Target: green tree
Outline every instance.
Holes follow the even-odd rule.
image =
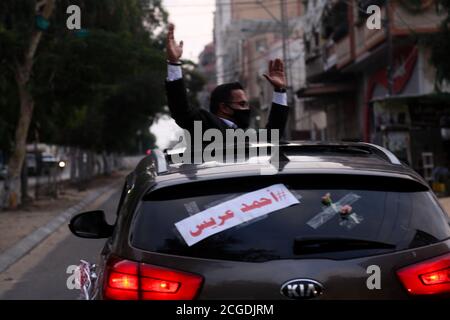
[[[15,128],[14,146],[13,151],[8,163],[8,173],[4,185],[4,195],[2,201],[3,206],[16,207],[20,200],[20,174],[26,151],[26,140],[35,105],[35,102],[31,90],[30,85],[35,58],[37,50],[43,35],[43,30],[36,28],[27,28],[27,20],[39,16],[42,20],[46,20],[52,15],[55,4],[55,0],[46,0],[35,3],[32,1],[20,1],[16,3],[12,1],[6,1],[2,2],[2,12],[7,12],[2,14],[2,20],[4,21],[0,27],[1,34],[0,38],[3,42],[4,38],[6,43],[0,46],[5,49],[4,57],[1,58],[2,64],[6,64],[11,70],[10,78],[14,78],[17,88],[19,104],[19,114],[17,124]]]
[[[188,100],[191,106],[200,107],[199,102],[197,98],[198,93],[201,91],[206,83],[204,76],[197,70],[197,65],[191,61],[187,61],[184,63],[183,70],[184,78],[186,86]]]
[[[2,148],[11,148],[8,177],[5,183],[3,205],[15,206],[20,198],[20,182],[19,177],[25,155],[25,148],[30,125],[40,131],[41,140],[77,146],[97,151],[121,151],[126,149],[137,129],[150,124],[151,115],[160,111],[164,102],[162,86],[164,61],[161,49],[161,38],[154,32],[159,28],[163,27],[167,20],[167,14],[162,7],[160,0],[20,0],[1,0],[0,5],[0,106],[5,106],[0,112],[0,133],[5,133],[0,140]],[[82,31],[69,31],[66,27],[66,8],[70,5],[79,5],[82,11]],[[139,87],[145,93],[138,93]]]

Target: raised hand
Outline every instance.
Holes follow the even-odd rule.
[[[274,88],[281,89],[285,89],[286,87],[286,82],[284,69],[284,65],[281,59],[275,59],[274,61],[272,60],[269,61],[268,73],[263,75],[272,85]]]
[[[180,41],[179,45],[175,42],[174,35],[174,31],[175,27],[174,24],[170,23],[168,27],[167,42],[166,44],[167,56],[168,61],[174,63],[178,63],[183,53],[183,41]]]

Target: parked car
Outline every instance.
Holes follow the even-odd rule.
[[[260,174],[274,168],[265,160],[251,157],[239,163],[217,163],[207,162],[197,165],[157,164],[154,157],[145,157],[126,179],[118,207],[117,222],[109,226],[102,211],[80,213],[71,219],[69,228],[77,236],[87,238],[107,238],[90,292],[91,299],[355,299],[403,299],[428,297],[445,298],[450,297],[450,229],[448,217],[427,184],[416,172],[404,165],[389,151],[376,145],[361,143],[303,143],[294,142],[280,145],[281,166],[275,174]],[[377,272],[378,278],[371,287],[369,277]]]
[[[58,158],[52,154],[48,153],[41,153],[37,154],[32,152],[26,154],[28,174],[31,175],[35,175],[42,174],[46,175],[50,173],[51,168],[55,168],[64,169],[67,163],[66,160]]]
[[[29,176],[30,175],[37,175],[39,171],[38,165],[38,161],[35,153],[27,153],[26,156],[26,163]]]
[[[44,170],[47,169],[54,167],[56,167],[62,170],[63,169],[65,168],[67,164],[67,160],[63,159],[64,158],[57,157],[51,154],[44,154],[46,153],[42,154],[42,168],[43,166]]]

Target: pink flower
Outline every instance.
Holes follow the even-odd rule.
[[[330,193],[326,193],[325,196],[322,197],[322,204],[326,205],[327,206],[331,205],[332,202]]]
[[[343,215],[347,215],[351,213],[352,209],[353,208],[349,205],[345,205],[340,208],[340,214]]]

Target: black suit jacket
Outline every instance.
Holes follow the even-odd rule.
[[[188,102],[185,85],[183,79],[172,81],[166,81],[166,90],[169,108],[172,116],[178,125],[182,128],[187,130],[192,133],[194,128],[194,121],[202,121],[202,130],[205,131],[213,128],[218,129],[224,133],[226,129],[231,129],[228,125],[216,115],[204,109],[198,108],[193,108]],[[283,135],[285,128],[289,112],[289,107],[273,103],[270,113],[266,129],[280,129],[280,137]]]

